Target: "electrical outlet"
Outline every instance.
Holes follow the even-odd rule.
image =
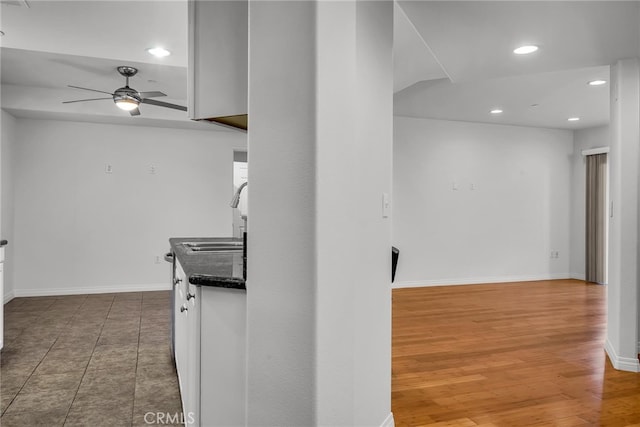
[[[108,174],[112,174],[113,172],[113,168],[111,164],[105,164],[105,173]]]
[[[149,174],[156,174],[157,168],[155,165],[151,165],[149,168]]]

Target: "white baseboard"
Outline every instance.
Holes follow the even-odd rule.
[[[618,370],[632,372],[640,372],[640,362],[637,356],[631,358],[618,356],[614,348],[608,339],[605,343],[605,350],[614,368]]]
[[[573,279],[585,281],[586,279],[586,275],[583,273],[571,273],[569,277]]]
[[[524,276],[502,276],[475,278],[453,279],[424,280],[416,281],[407,281],[397,282],[392,285],[392,288],[401,288],[422,287],[439,286],[462,285],[494,283],[502,283],[528,281],[552,280],[565,279],[570,279],[572,274],[566,273],[561,274],[536,275]]]
[[[150,284],[140,284],[99,286],[91,287],[58,288],[36,289],[14,289],[12,298],[17,297],[57,296],[67,295],[90,294],[113,293],[136,292],[170,290],[172,286],[168,283]]]
[[[5,304],[11,301],[15,296],[13,290],[9,291],[3,295],[3,304]]]
[[[394,420],[393,413],[390,412],[384,421],[381,425],[381,427],[394,427],[395,425]]]

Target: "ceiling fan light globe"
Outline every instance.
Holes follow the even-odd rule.
[[[139,102],[129,99],[121,99],[115,101],[116,106],[125,111],[131,111],[137,108],[138,108]]]

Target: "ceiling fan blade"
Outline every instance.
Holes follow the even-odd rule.
[[[137,108],[133,110],[132,110],[129,112],[131,116],[136,116],[140,115],[140,112],[138,108]]]
[[[147,104],[164,107],[183,111],[187,111],[187,107],[169,103],[150,99],[145,98],[140,102]]]
[[[113,93],[108,92],[104,91],[87,88],[70,85],[68,85],[68,87],[85,90],[91,91],[108,94],[113,96]]]
[[[147,92],[138,92],[141,98],[147,98],[158,97],[167,96],[167,95],[159,91],[151,91]]]
[[[87,99],[68,101],[64,101],[61,103],[68,103],[83,102],[87,101],[104,100],[110,100],[114,99],[110,97],[108,98],[99,98]]]

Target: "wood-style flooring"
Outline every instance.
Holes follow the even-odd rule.
[[[403,289],[393,290],[393,355],[392,408],[397,427],[438,426],[640,426],[640,374],[614,371],[603,352],[605,325],[605,287],[574,280],[552,281]],[[63,425],[91,426],[146,425],[145,413],[179,413],[180,399],[169,351],[169,293],[164,292],[29,298],[16,298],[5,306],[5,347],[2,351],[2,426]]]
[[[2,416],[0,421],[1,427],[62,426],[111,427],[122,426],[178,425],[181,412],[180,396],[169,344],[170,312],[169,306],[170,292],[156,292],[16,298],[5,305],[5,343],[0,355],[1,373],[0,379]]]
[[[604,352],[606,287],[575,280],[556,280],[535,282],[400,289],[393,290],[393,330],[392,409],[397,427],[438,426],[640,426],[640,374],[617,371],[613,369]]]

